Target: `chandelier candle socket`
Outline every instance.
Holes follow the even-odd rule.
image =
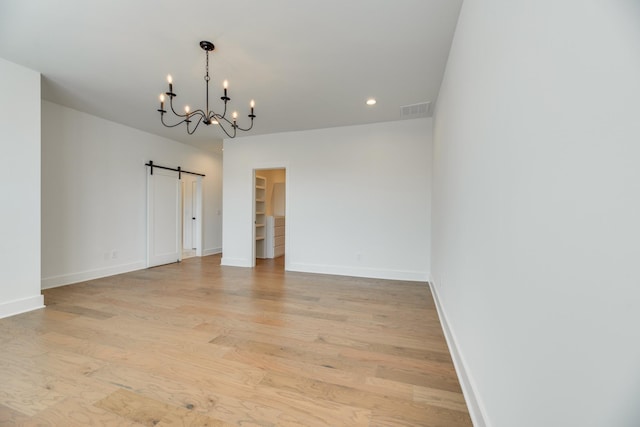
[[[228,94],[228,81],[224,80],[223,84],[224,94],[220,99],[224,102],[224,109],[221,115],[209,109],[209,84],[210,80],[209,71],[209,53],[215,49],[214,45],[208,41],[200,41],[200,47],[206,52],[206,73],[204,77],[206,84],[206,102],[205,109],[190,110],[189,106],[184,106],[185,114],[180,114],[175,111],[173,104],[173,98],[178,97],[173,91],[173,80],[171,75],[167,75],[167,81],[169,85],[169,91],[160,95],[160,108],[161,122],[165,127],[175,127],[185,123],[188,135],[192,135],[198,127],[201,122],[206,125],[217,124],[229,138],[235,138],[238,130],[243,131],[248,131],[252,129],[255,116],[254,111],[255,101],[251,99],[250,106],[250,113],[247,117],[251,118],[249,127],[245,128],[240,127],[237,123],[238,113],[234,111],[232,115],[232,122],[227,117],[227,103],[231,100]],[[174,124],[166,124],[164,115],[168,112],[164,108],[165,96],[169,98],[169,106],[173,114],[182,120]],[[195,126],[190,127],[190,124],[195,120]]]

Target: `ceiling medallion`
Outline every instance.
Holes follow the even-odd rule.
[[[177,94],[173,92],[173,83],[171,75],[166,76],[169,84],[169,91],[160,95],[160,107],[161,121],[165,127],[175,127],[185,123],[188,135],[192,135],[202,121],[205,125],[218,124],[229,138],[234,138],[238,130],[243,131],[248,131],[252,129],[255,116],[254,112],[255,102],[251,100],[249,117],[251,121],[250,126],[246,128],[240,127],[237,123],[238,112],[234,111],[230,121],[227,117],[227,104],[230,99],[228,95],[228,83],[225,79],[223,83],[224,95],[220,98],[224,103],[224,109],[222,114],[217,113],[209,109],[209,52],[213,51],[216,47],[210,41],[200,41],[200,47],[206,52],[206,72],[204,79],[206,83],[206,106],[205,110],[199,109],[191,112],[189,106],[185,106],[185,110],[184,114],[180,114],[175,111],[173,104],[173,98],[177,97]],[[166,124],[164,116],[168,112],[164,109],[165,95],[169,97],[169,106],[172,113],[177,117],[183,119],[174,124]],[[195,120],[195,125],[191,126],[189,125]]]

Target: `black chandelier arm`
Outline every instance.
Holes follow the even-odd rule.
[[[163,114],[167,112],[163,110],[157,110],[161,112],[161,121],[164,126],[171,128],[176,127],[184,123],[187,123],[187,128],[188,128],[191,121],[189,119],[195,117],[193,116],[198,116],[199,118],[197,122],[196,126],[193,131],[190,132],[188,129],[187,130],[189,134],[193,134],[193,133],[205,116],[203,110],[198,110],[182,115],[175,113],[172,107],[173,113],[178,117],[183,117],[184,119],[175,124],[171,125],[165,123]]]
[[[251,125],[247,128],[243,128],[238,125],[237,124],[237,120],[236,123],[235,123],[227,118],[223,115],[217,114],[213,112],[210,112],[218,121],[223,120],[229,124],[231,126],[243,131],[247,131],[251,129],[253,126],[253,120],[255,117],[255,115],[251,114],[246,117],[252,118],[251,119]]]
[[[212,111],[213,112],[210,112],[212,118],[219,122],[218,123],[222,125],[222,121],[224,121],[228,123],[228,124],[232,126],[233,124],[232,122],[227,119],[224,115],[221,115]]]
[[[207,117],[206,113],[203,110],[200,109],[193,111],[190,111],[187,115],[189,119],[195,115],[197,115],[201,117],[201,119],[203,119]]]
[[[230,138],[235,138],[236,134],[236,131],[234,127],[233,135],[232,133],[231,135],[223,125],[220,125],[220,127],[226,135]]]
[[[243,128],[228,119],[222,115],[218,114],[214,112],[210,112],[212,118],[216,120],[226,135],[233,139],[236,135],[238,130],[244,131],[248,131],[252,129],[254,123],[253,118],[256,116],[251,115],[247,116],[251,118],[251,125],[247,128]],[[228,131],[223,122],[227,122],[227,126],[231,126],[233,128],[233,132],[231,133]]]
[[[167,124],[164,120],[164,110],[159,110],[161,113],[161,121],[164,126],[170,128],[176,127],[184,123],[187,123],[187,131],[189,135],[194,134],[199,125],[207,116],[201,109],[196,110],[187,114],[178,114],[171,108],[175,116],[184,118],[182,120],[174,124]],[[227,136],[231,138],[236,138],[237,130],[248,131],[252,129],[254,123],[252,115],[248,115],[251,119],[251,123],[248,128],[244,128],[236,124],[224,116],[210,110],[208,118],[209,121],[217,121],[220,127]],[[195,126],[191,130],[190,125],[194,116],[198,118]],[[233,133],[226,129],[230,126],[233,130]]]
[[[253,122],[254,115],[249,115],[247,116],[251,118],[251,123],[249,127],[248,128],[244,128],[240,127],[237,123],[237,121],[233,122],[232,122],[225,118],[224,120],[226,121],[232,126],[236,129],[243,131],[247,131],[252,129],[254,121]]]
[[[228,98],[224,97],[220,98],[224,100],[224,108],[222,116],[224,118],[226,116],[227,110],[227,101],[230,99]]]
[[[164,118],[164,114],[165,113],[161,112],[161,123],[166,127],[171,128],[176,127],[184,123],[185,123],[186,119],[182,120],[175,124],[171,125],[165,123]]]
[[[172,100],[173,100],[173,96],[170,97],[170,103],[169,101],[171,112],[172,110],[173,114],[179,117],[186,117],[186,114],[185,116],[181,116],[180,114],[175,111]]]
[[[186,119],[187,119],[190,113],[188,115],[187,113],[183,114],[179,114],[179,113],[175,111],[172,100],[173,100],[173,97],[178,96],[174,94],[173,96],[170,96],[170,102],[169,102],[171,110],[173,113],[175,115],[179,117],[183,117]]]
[[[195,115],[197,115],[201,117],[198,121],[198,125],[202,119],[206,118],[206,113],[201,109],[200,109],[183,114],[180,114],[175,111],[174,107],[172,102],[173,96],[171,97],[170,98],[170,106],[171,110],[175,116],[184,118],[185,119],[180,122],[181,123],[187,122],[187,126],[188,124],[188,120]],[[193,134],[193,132],[192,132],[188,134]],[[174,96],[177,96],[177,95],[174,94]],[[197,124],[196,127],[197,129]],[[175,126],[170,126],[173,127]]]
[[[218,122],[219,126],[227,136],[231,138],[235,138],[236,134],[236,130],[232,122],[229,121],[229,120],[222,116],[213,112],[212,111],[213,116],[212,117]],[[231,134],[227,129],[228,126],[230,126],[233,128],[233,132]],[[224,122],[228,124],[226,128]]]
[[[209,111],[208,115],[211,120],[215,120],[217,121],[224,120],[228,122],[229,124],[233,124],[226,118],[226,108],[225,111],[223,114],[216,113],[215,111]]]
[[[247,128],[243,128],[237,125],[235,127],[240,130],[243,131],[248,131],[252,129],[254,121],[253,122],[253,118],[252,118],[250,126]]]
[[[201,115],[199,115],[199,119],[198,119],[194,128],[190,132],[189,128],[189,124],[191,121],[187,119],[188,120],[184,120],[187,122],[187,131],[189,135],[192,135],[196,130],[201,122],[203,118],[203,116]]]

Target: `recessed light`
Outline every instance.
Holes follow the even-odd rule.
[[[366,102],[366,104],[370,106],[375,105],[377,101],[373,98],[369,98]]]

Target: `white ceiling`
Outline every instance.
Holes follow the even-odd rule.
[[[199,45],[199,40],[209,40],[217,46],[210,59],[212,109],[219,112],[222,80],[229,79],[230,108],[238,110],[241,119],[246,118],[249,100],[255,99],[257,117],[253,130],[242,135],[250,135],[400,120],[400,106],[436,100],[462,0],[177,0],[0,0],[0,57],[43,73],[42,98],[148,132],[200,147],[219,147],[223,133],[214,127],[201,125],[193,136],[188,136],[183,128],[167,129],[159,122],[159,93],[167,91],[166,74],[172,74],[178,107],[204,108],[204,80],[205,56]],[[371,108],[364,105],[367,97],[375,97],[379,103]]]

